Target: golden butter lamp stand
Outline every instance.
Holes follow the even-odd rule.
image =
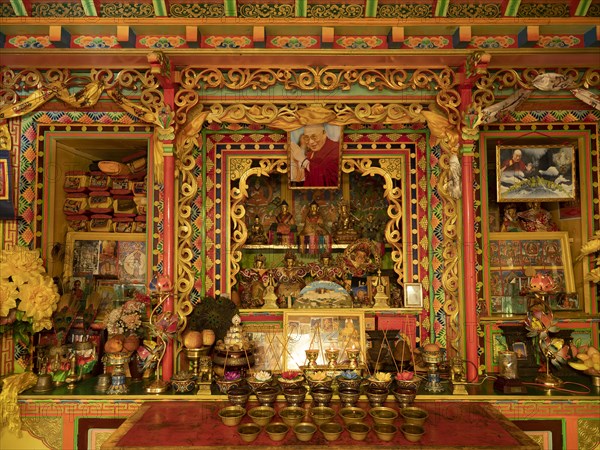
[[[161,370],[161,363],[166,351],[168,340],[164,338],[160,332],[156,332],[157,338],[160,342],[162,348],[160,351],[160,355],[157,360],[155,375],[154,379],[144,390],[149,394],[161,394],[166,392],[169,387],[169,382],[162,380],[160,376]],[[158,303],[153,309],[149,321],[152,327],[157,327],[153,321],[153,320],[158,310],[172,294],[170,291],[160,291],[151,295],[158,298]]]

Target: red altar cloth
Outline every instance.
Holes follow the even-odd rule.
[[[392,441],[386,442],[380,440],[372,429],[364,442],[352,440],[346,429],[337,441],[328,442],[318,430],[309,442],[300,442],[291,429],[282,442],[273,442],[263,429],[256,440],[249,444],[242,441],[237,432],[237,428],[223,425],[217,413],[226,403],[222,402],[170,401],[147,402],[116,431],[102,447],[102,449],[185,449],[254,448],[284,446],[303,450],[320,446],[344,449],[351,446],[362,449],[383,447],[388,448],[416,448],[455,449],[461,448],[505,450],[522,449],[531,450],[539,448],[536,444],[492,406],[486,403],[464,402],[424,402],[414,404],[428,411],[429,417],[425,425],[425,433],[419,443],[412,443],[405,439],[400,430]],[[387,406],[398,410],[398,404],[388,402]],[[395,423],[399,428],[403,421],[400,415]],[[249,417],[245,416],[241,423],[252,422]],[[364,422],[372,426],[373,422],[369,416]],[[286,406],[282,403],[275,406],[276,411]],[[368,412],[368,404],[361,404],[364,410]],[[334,409],[339,410],[339,404],[331,404]],[[343,424],[340,417],[336,415],[336,421]],[[247,409],[257,405],[249,402]]]

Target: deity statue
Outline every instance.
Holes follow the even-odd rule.
[[[252,224],[249,231],[248,244],[267,244],[267,238],[265,234],[263,226],[258,215],[256,215]]]
[[[383,242],[383,226],[373,213],[369,212],[365,218],[363,226],[363,237],[377,242]]]
[[[261,307],[264,303],[265,286],[269,276],[269,269],[267,269],[265,265],[266,259],[264,255],[260,254],[255,256],[253,268],[248,268],[240,270],[239,275],[240,275],[241,299],[241,308],[256,308]]]
[[[314,280],[329,281],[340,283],[343,278],[343,271],[336,262],[332,258],[331,254],[328,251],[320,254],[320,263],[313,262],[309,264],[310,275]]]
[[[295,240],[294,238],[297,228],[295,224],[293,215],[289,210],[289,204],[284,200],[279,204],[280,210],[275,218],[275,222],[271,225],[269,235],[269,242],[276,244],[293,244]]]
[[[517,208],[514,202],[506,205],[504,212],[503,222],[501,228],[501,232],[516,232],[523,231],[517,212]]]
[[[550,213],[546,210],[541,208],[540,202],[528,202],[527,205],[529,209],[517,214],[521,222],[522,227],[524,231],[532,232],[543,231],[558,231],[558,227],[554,222]]]
[[[354,242],[358,237],[358,233],[354,226],[358,219],[351,213],[348,203],[342,202],[339,208],[339,213],[334,232],[334,241],[341,244]]]
[[[309,272],[306,266],[298,262],[295,254],[291,251],[287,251],[284,258],[284,266],[275,269],[275,279],[277,282],[277,287],[276,291],[278,298],[278,303],[280,307],[285,307],[289,298],[296,298],[301,290],[306,284],[304,279]]]
[[[330,233],[326,226],[319,210],[319,206],[317,202],[313,200],[310,205],[309,209],[304,218],[304,225],[299,235],[300,251],[304,252],[306,248],[312,254],[318,254],[319,250],[329,249],[330,251],[332,242]]]
[[[377,243],[374,242],[367,239],[360,239],[353,244],[347,247],[342,258],[342,266],[346,274],[352,277],[363,277],[370,273],[375,272],[381,265],[381,258],[378,252]]]

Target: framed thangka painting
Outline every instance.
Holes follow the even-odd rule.
[[[575,147],[571,146],[559,146],[553,145],[539,146],[518,145],[520,146],[497,146],[496,161],[497,195],[498,202],[531,202],[554,201],[567,201],[576,199],[575,179],[576,169]]]
[[[532,276],[538,275],[550,277],[555,285],[554,294],[562,293],[569,294],[575,292],[575,286],[568,237],[568,232],[504,232],[502,233],[490,233],[488,253],[488,265],[490,312],[494,314],[523,314],[527,312],[527,296]],[[575,305],[574,301],[566,304]]]

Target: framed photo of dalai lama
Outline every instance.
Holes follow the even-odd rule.
[[[342,127],[325,123],[309,124],[288,133],[288,165],[289,169],[288,176],[290,189],[336,189],[340,187],[341,173],[341,159]]]

